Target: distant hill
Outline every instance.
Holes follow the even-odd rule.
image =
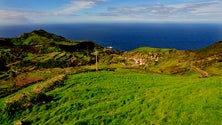
[[[82,66],[95,64],[96,60],[95,55],[95,51],[99,52],[99,60],[100,64],[107,67],[122,68],[130,68],[142,70],[146,72],[157,73],[170,74],[187,75],[198,74],[202,77],[212,76],[217,75],[222,75],[222,72],[216,68],[222,66],[221,61],[222,63],[222,40],[208,47],[193,51],[189,51],[163,48],[159,48],[143,47],[127,52],[115,50],[109,48],[105,48],[91,41],[87,40],[76,41],[74,40],[69,40],[61,36],[51,33],[49,33],[41,29],[39,30],[35,30],[29,33],[25,33],[15,38],[0,38],[0,55],[1,70],[16,70],[16,72],[20,72],[29,71],[29,69],[51,68],[60,67],[65,67]],[[33,68],[26,68],[31,67]]]
[[[61,36],[55,34],[49,33],[41,29],[39,30],[35,30],[29,33],[25,33],[15,38],[0,38],[0,60],[1,66],[0,70],[5,71],[6,69],[17,70],[16,72],[21,72],[26,67],[35,67],[34,69],[44,68],[63,67],[77,66],[95,64],[95,56],[93,53],[95,50],[101,52],[105,52],[103,47],[98,45],[91,41],[76,41],[68,40]],[[110,50],[109,53],[116,52],[118,51]]]
[[[18,45],[28,45],[43,44],[49,44],[53,42],[66,41],[67,41],[64,37],[60,36],[50,33],[47,32],[41,29],[39,30],[35,30],[29,33],[25,33],[17,37],[12,39],[13,44]]]

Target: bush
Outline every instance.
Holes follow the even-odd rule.
[[[36,93],[44,93],[54,89],[55,88],[63,85],[62,81],[66,78],[66,75],[62,74],[63,75],[59,75],[53,78],[49,79],[45,81],[40,85],[35,87],[34,89],[33,87],[33,91]]]
[[[4,106],[4,110],[9,116],[13,116],[16,112],[24,111],[23,110],[32,106],[37,103],[39,103],[43,101],[48,99],[49,98],[45,95],[47,94],[41,93],[36,93],[30,92],[32,93],[27,92],[26,93],[22,93],[15,96],[6,100],[6,102]]]
[[[29,92],[22,93],[14,96],[14,97],[7,99],[3,109],[9,116],[12,116],[17,112],[23,111],[25,109],[31,107],[35,104],[40,103],[45,103],[51,101],[51,98],[45,94],[45,93],[58,87],[62,85],[62,81],[66,78],[66,75],[58,75],[58,76],[47,80],[40,85],[35,87]]]

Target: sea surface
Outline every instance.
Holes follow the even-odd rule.
[[[173,24],[169,23],[114,23],[105,23],[101,24],[95,23],[89,23],[85,24],[81,23],[77,23],[75,24],[67,24],[35,25],[28,25],[6,26],[0,26],[0,37],[15,37],[21,34],[33,31],[34,30],[43,29],[47,31],[64,37],[71,40],[91,40],[100,45],[106,47],[111,46],[115,49],[128,51],[143,46],[155,47],[160,48],[173,48],[181,50],[193,50],[202,48],[207,46],[215,42],[222,40],[222,24],[187,24],[177,23]]]

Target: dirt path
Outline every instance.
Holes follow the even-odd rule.
[[[15,83],[16,86],[26,86],[27,85],[36,83],[44,80],[43,78],[26,78],[22,80]]]
[[[210,74],[207,74],[209,73],[193,65],[191,65],[192,70],[193,69],[198,73],[199,73],[201,78],[209,77],[207,76]]]

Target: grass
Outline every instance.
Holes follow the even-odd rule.
[[[221,77],[218,77],[202,79],[186,77],[178,77],[165,75],[145,74],[120,70],[112,72],[104,71],[99,72],[83,73],[71,75],[64,82],[64,86],[52,90],[46,93],[46,95],[51,97],[54,99],[48,103],[35,105],[17,114],[12,118],[1,117],[0,124],[6,124],[13,123],[19,120],[21,120],[35,124],[80,124],[102,124],[116,124],[137,125],[148,124],[203,124],[222,124],[222,82]],[[2,106],[7,98],[0,99],[0,106]]]
[[[0,53],[4,53],[2,52],[6,53],[10,52],[10,49],[0,48]]]
[[[6,84],[0,84],[0,89],[5,89],[10,88],[10,85]]]
[[[207,72],[213,76],[220,76],[222,73],[221,69],[222,65],[222,63],[217,62],[215,63],[210,66],[204,69],[207,71]]]
[[[168,51],[171,49],[167,49],[161,48],[162,49],[158,48],[145,47],[142,47],[138,48],[134,50],[131,51],[134,52],[142,52],[146,53],[153,52],[163,52]]]
[[[38,56],[32,53],[28,53],[26,57],[22,59],[25,61],[29,61],[32,60],[37,57],[38,57]]]
[[[65,41],[60,41],[62,42],[54,42],[58,45],[76,45],[80,42],[78,41],[73,41],[69,42]]]
[[[198,59],[199,58],[203,58],[211,56],[218,54],[220,54],[222,52],[221,49],[222,45],[222,41],[218,41],[220,42],[217,42],[207,47],[200,49],[196,51]]]

